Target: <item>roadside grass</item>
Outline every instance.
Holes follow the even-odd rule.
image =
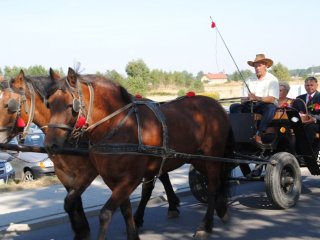
[[[22,191],[20,190],[32,189],[42,187],[51,186],[49,185],[59,184],[61,183],[57,176],[45,176],[31,182],[17,182],[13,180],[9,180],[7,183],[1,184],[0,185],[0,193],[9,192]]]

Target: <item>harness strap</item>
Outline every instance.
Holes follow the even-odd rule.
[[[109,115],[103,118],[97,122],[89,126],[84,130],[87,131],[96,127],[106,121],[107,121],[117,115],[124,111],[133,106],[133,103],[130,103],[112,113]]]

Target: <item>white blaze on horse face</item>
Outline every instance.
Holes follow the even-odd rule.
[[[3,91],[0,91],[0,99],[2,99],[3,95]]]

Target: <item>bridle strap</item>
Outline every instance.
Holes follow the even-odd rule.
[[[33,122],[35,110],[35,92],[34,88],[32,84],[28,82],[26,82],[26,84],[29,90],[30,94],[30,99],[31,103],[30,110],[28,113],[28,121],[24,130],[22,134],[22,138],[23,138],[28,134],[29,130],[30,127],[32,122]],[[25,96],[25,93],[24,94]]]
[[[73,128],[65,124],[48,124],[47,127],[50,128],[59,128],[64,130],[71,131],[73,130]]]

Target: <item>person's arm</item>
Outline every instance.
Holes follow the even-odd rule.
[[[261,97],[257,96],[253,93],[249,93],[249,100],[254,101],[262,102],[267,103],[274,103],[276,99],[275,97],[271,96]]]

